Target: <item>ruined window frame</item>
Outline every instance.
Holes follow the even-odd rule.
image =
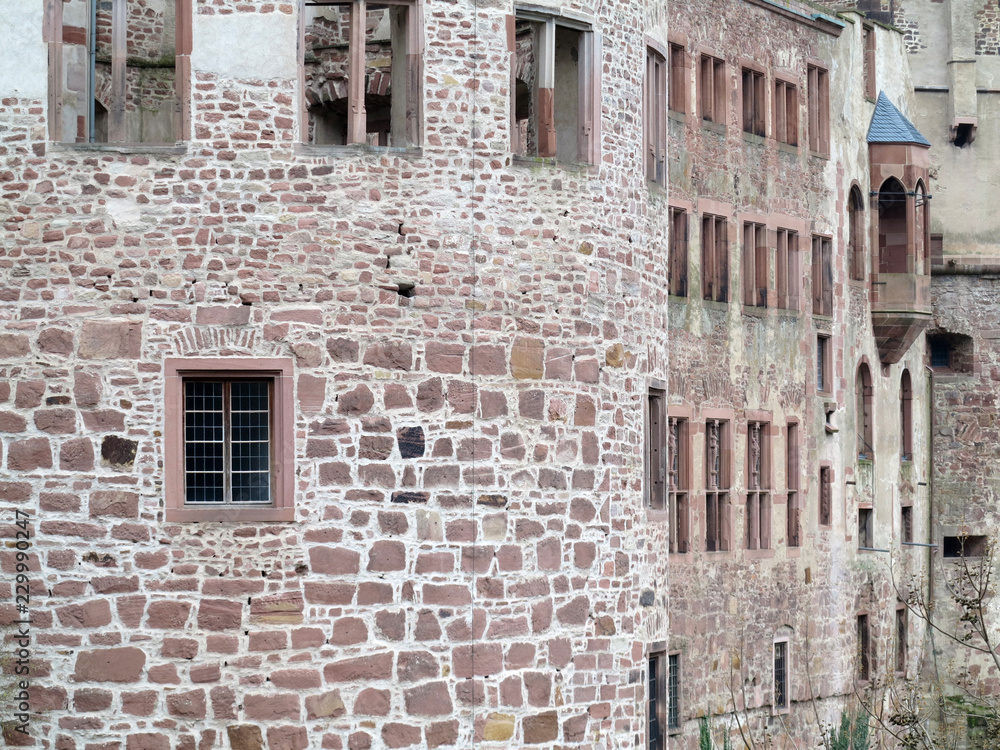
[[[834,500],[833,495],[834,473],[832,465],[828,462],[821,462],[819,468],[817,511],[818,526],[822,528],[832,528],[834,513]]]
[[[771,423],[762,419],[748,419],[746,426],[746,442],[744,479],[745,509],[744,519],[745,523],[744,545],[746,550],[767,550],[772,548],[773,527],[772,518],[773,500],[771,466]]]
[[[667,78],[668,84],[668,111],[678,114],[686,114],[689,110],[689,80],[690,60],[684,44],[676,42],[669,42],[667,52],[668,74]]]
[[[645,416],[646,425],[644,447],[645,479],[645,503],[647,508],[656,511],[663,511],[667,509],[667,430],[668,426],[667,417],[666,392],[664,388],[652,386],[647,389]]]
[[[688,260],[689,238],[689,214],[683,207],[669,206],[670,233],[668,274],[668,295],[685,298],[688,296]]]
[[[591,21],[562,11],[542,12],[535,5],[530,8],[515,5],[513,14],[508,16],[508,49],[510,57],[510,149],[516,159],[552,159],[569,163],[598,164],[600,159],[600,131],[601,113],[600,98],[601,40]],[[540,104],[536,129],[539,134],[538,155],[517,154],[514,135],[518,130],[516,115],[516,24],[519,19],[542,24],[544,29],[538,79],[550,85],[537,87],[554,92]],[[561,161],[558,157],[558,136],[555,123],[555,35],[558,27],[578,32],[580,36],[577,65],[578,73],[577,153],[575,159]]]
[[[167,358],[164,363],[164,467],[165,520],[176,522],[215,521],[234,521],[277,522],[294,520],[294,432],[293,361],[285,358]],[[187,502],[185,495],[185,471],[184,382],[208,379],[230,381],[247,379],[268,380],[271,384],[270,417],[270,442],[271,500],[269,504],[227,502],[221,503]],[[227,473],[232,469],[231,463],[226,466]]]
[[[667,508],[669,512],[669,552],[675,554],[685,554],[691,550],[690,516],[690,505],[692,492],[690,443],[691,439],[690,418],[673,414],[668,409],[667,426]]]
[[[108,138],[107,142],[93,140],[95,115],[92,102],[95,98],[93,68],[96,62],[96,52],[91,52],[91,41],[87,41],[88,77],[87,89],[88,105],[86,115],[77,117],[77,132],[72,137],[63,129],[64,86],[64,48],[68,43],[65,32],[70,29],[92,39],[95,33],[83,28],[63,26],[63,2],[45,2],[43,26],[43,37],[48,53],[48,139],[55,143],[86,145],[91,148],[126,149],[130,151],[157,150],[176,148],[191,138],[191,98],[192,0],[174,0],[174,75],[175,97],[173,120],[174,141],[160,142],[137,142],[125,140],[127,45],[127,0],[112,0],[112,91],[111,98],[112,108],[108,110]],[[89,0],[91,24],[95,15],[93,7],[99,0]]]
[[[869,613],[858,613],[856,620],[857,654],[857,679],[859,683],[865,684],[870,681],[874,668]]]
[[[701,216],[701,257],[702,295],[703,299],[718,302],[728,303],[729,279],[729,225],[727,217],[706,213]]]
[[[801,450],[799,442],[799,425],[797,421],[788,421],[786,425],[785,465],[786,475],[786,547],[797,548],[802,546],[801,515],[802,517],[800,486],[800,470]]]
[[[875,513],[874,509],[870,503],[861,503],[858,508],[857,544],[858,550],[873,550],[875,547]]]
[[[822,156],[829,156],[830,150],[830,120],[829,75],[828,70],[824,65],[809,63],[807,67],[807,82],[808,110],[807,123],[809,148],[813,155]]]
[[[742,113],[742,129],[745,134],[757,136],[761,138],[766,137],[767,92],[767,77],[762,69],[756,66],[748,65],[742,65],[740,72],[740,98]]]
[[[895,612],[895,674],[902,676],[907,672],[908,642],[908,609],[906,604],[900,600],[898,600]]]
[[[727,95],[728,91],[726,69],[726,64],[723,59],[708,52],[702,52],[699,57],[698,78],[699,115],[703,124],[708,123],[714,124],[725,128],[727,116]]]
[[[812,239],[812,274],[813,296],[813,314],[828,317],[833,317],[833,247],[832,238],[826,235],[813,234]]]
[[[650,750],[666,750],[667,722],[667,686],[665,668],[667,661],[665,651],[658,649],[649,653],[647,659],[647,712],[646,730],[647,736],[646,747]]]
[[[733,467],[732,466],[732,449],[731,418],[706,417],[705,430],[705,546],[706,552],[727,552],[733,549],[731,500]]]
[[[659,46],[647,39],[643,100],[643,113],[646,180],[666,188],[667,110],[668,86],[668,64],[666,56]]]
[[[798,312],[801,305],[801,267],[799,251],[799,233],[795,230],[779,227],[775,233],[775,278],[776,282],[775,307]]]
[[[306,0],[300,0],[299,19],[298,83],[300,92],[300,126],[299,141],[302,146],[328,151],[365,149],[418,150],[422,147],[423,129],[423,100],[424,78],[423,71],[424,43],[423,0],[378,0],[373,4],[407,8],[406,48],[403,72],[399,75],[406,83],[404,114],[405,122],[403,129],[405,144],[368,145],[367,112],[365,106],[366,76],[356,74],[359,66],[364,69],[365,42],[363,25],[355,23],[355,8],[366,8],[368,0],[309,0],[309,5],[346,6],[351,7],[350,26],[347,111],[348,117],[345,144],[318,144],[310,142],[310,118],[306,87],[306,23],[305,12]]]
[[[861,461],[872,461],[874,457],[874,431],[873,427],[874,407],[874,390],[871,372],[867,362],[862,361],[856,369],[855,388],[855,409],[857,458]]]
[[[789,79],[775,75],[773,89],[773,113],[772,136],[778,143],[791,147],[797,148],[799,144],[799,112],[798,83]]]
[[[913,508],[912,504],[900,505],[900,526],[901,532],[900,534],[902,543],[913,543]]]
[[[848,212],[848,256],[851,269],[850,278],[855,281],[866,281],[867,275],[864,203],[860,189],[857,185],[853,185],[849,191],[847,208]]]

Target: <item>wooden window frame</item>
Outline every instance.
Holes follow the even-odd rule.
[[[164,363],[165,379],[164,465],[167,469],[164,474],[165,520],[173,522],[211,521],[256,522],[294,521],[294,470],[295,464],[294,435],[293,365],[292,359],[278,358],[243,359],[233,358],[167,358]],[[185,496],[184,380],[223,379],[248,379],[266,379],[272,382],[271,415],[271,468],[272,500],[269,505],[232,503],[187,503]]]
[[[791,548],[797,548],[802,546],[801,504],[800,471],[801,450],[799,434],[799,424],[795,422],[788,422],[786,426],[786,453],[785,457],[786,481],[786,545]]]
[[[741,75],[742,132],[761,137],[766,137],[767,90],[765,74],[760,70],[750,67],[742,67]]]
[[[668,295],[679,297],[688,297],[688,263],[689,241],[689,214],[685,209],[672,206],[669,209],[670,232],[668,278]]]
[[[825,66],[814,64],[807,64],[808,128],[809,147],[810,151],[817,155],[828,156],[830,151],[830,113],[829,90],[829,73]]]
[[[812,272],[813,294],[813,314],[829,317],[833,317],[833,245],[832,240],[829,236],[821,235],[812,235]]]
[[[703,122],[713,123],[725,127],[727,116],[727,105],[726,101],[728,90],[726,78],[726,65],[724,60],[704,51],[699,58],[698,90],[699,102],[699,116]]]
[[[751,221],[744,221],[742,239],[742,260],[741,277],[744,306],[766,308],[768,304],[769,270],[769,258],[770,254],[767,239],[767,231],[764,224]]]
[[[772,518],[771,443],[771,422],[759,420],[748,420],[746,427],[746,444],[744,482],[745,488],[745,548],[749,550],[771,550],[773,533]],[[757,455],[754,455],[754,442],[755,438]]]
[[[773,91],[773,123],[772,128],[773,138],[780,143],[797,148],[799,141],[799,111],[798,88],[796,83],[783,78],[775,77]]]
[[[568,161],[577,163],[598,164],[600,151],[600,39],[589,22],[572,17],[515,6],[515,13],[508,17],[508,42],[511,65],[510,95],[511,99],[511,150],[518,154],[513,133],[518,131],[516,116],[516,53],[515,30],[518,19],[541,24],[536,90],[538,147],[537,154],[525,157],[558,159],[558,143],[555,82],[556,74],[556,35],[558,27],[580,33],[577,58],[578,84],[577,141],[576,158]]]
[[[661,186],[666,186],[666,156],[667,128],[666,124],[668,81],[667,59],[661,51],[647,44],[643,102],[646,175],[647,180]]]
[[[49,64],[48,77],[48,133],[50,141],[66,143],[93,143],[115,147],[128,146],[136,148],[174,146],[191,138],[191,101],[192,0],[174,0],[175,36],[174,78],[175,96],[173,122],[174,142],[131,142],[126,139],[127,77],[128,58],[127,39],[127,0],[112,0],[111,83],[111,106],[108,110],[108,139],[106,143],[91,140],[94,128],[92,109],[89,104],[95,97],[93,78],[88,75],[86,94],[88,104],[85,114],[78,115],[75,133],[66,133],[64,126],[64,54],[66,45],[76,44],[78,39],[90,37],[90,29],[64,26],[63,3],[52,0],[44,2],[43,38],[47,47]],[[87,46],[88,68],[96,63]],[[89,24],[93,18],[93,11],[87,15]]]
[[[728,302],[729,280],[729,223],[725,217],[711,214],[702,214],[701,221],[702,294],[703,299],[719,302]]]
[[[718,418],[706,417],[705,433],[705,549],[709,552],[724,552],[732,550],[732,514],[731,505],[732,483],[732,420],[728,418]]]

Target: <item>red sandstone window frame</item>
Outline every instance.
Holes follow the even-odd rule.
[[[762,137],[766,137],[767,89],[767,79],[763,70],[757,66],[744,64],[741,68],[740,85],[740,99],[742,106],[742,128],[744,133]]]
[[[706,552],[727,552],[733,550],[732,501],[731,503],[733,468],[732,427],[733,421],[731,412],[718,412],[709,409],[705,413],[705,513],[704,517],[705,545]]]
[[[667,439],[667,507],[669,514],[669,551],[674,554],[684,554],[691,551],[691,517],[692,475],[693,469],[691,449],[691,419],[687,410],[671,406],[668,410]]]
[[[191,101],[192,0],[173,0],[175,21],[174,34],[174,71],[175,101],[173,119],[174,142],[130,142],[126,140],[127,64],[127,0],[113,0],[112,10],[111,69],[111,87],[107,145],[144,147],[174,146],[191,138]],[[93,77],[89,75],[85,93],[88,103],[85,113],[77,115],[75,133],[65,133],[63,117],[66,72],[64,65],[67,45],[85,46],[88,70],[95,65],[95,55],[90,52],[91,36],[87,28],[64,25],[64,2],[44,2],[43,39],[48,51],[48,133],[50,141],[69,143],[104,143],[91,140],[94,134],[94,114],[89,102],[95,98]],[[89,14],[90,23],[95,16],[92,10]],[[90,7],[99,0],[90,0]]]
[[[689,214],[683,207],[669,206],[670,234],[668,276],[668,295],[679,297],[688,297],[688,260],[689,238]]]
[[[773,533],[772,514],[772,481],[771,466],[772,438],[770,414],[762,413],[748,414],[746,425],[746,442],[744,479],[745,501],[745,527],[744,541],[746,550],[771,550]],[[755,438],[757,442],[755,455]]]
[[[772,665],[773,688],[772,715],[790,713],[790,695],[791,653],[790,640],[787,636],[774,638],[772,649],[773,660]]]
[[[644,457],[645,469],[645,503],[648,508],[655,511],[662,511],[666,509],[667,497],[667,423],[666,389],[660,387],[650,386],[647,392],[645,415],[646,424]]]
[[[801,282],[799,244],[799,233],[792,229],[780,227],[775,230],[775,275],[776,283],[775,306],[779,308],[798,312],[801,304]]]
[[[680,114],[686,114],[689,110],[689,84],[690,58],[683,43],[672,41],[668,45],[668,111]]]
[[[901,504],[900,509],[900,534],[901,542],[906,543],[912,543],[913,539],[913,508],[912,504]]]
[[[789,420],[786,425],[785,464],[786,480],[786,546],[790,548],[797,548],[802,546],[802,533],[801,518],[802,514],[800,489],[801,479],[800,457],[801,451],[798,422]]]
[[[828,156],[830,151],[830,113],[829,90],[829,73],[825,66],[811,63],[807,65],[808,129],[809,149],[816,155]]]
[[[822,528],[833,528],[834,500],[833,494],[834,482],[834,471],[832,465],[828,462],[821,462],[819,467],[818,495],[817,504],[818,526]]]
[[[816,392],[820,395],[832,395],[833,391],[832,374],[833,370],[832,353],[832,339],[829,334],[817,334],[816,343]]]
[[[812,235],[812,274],[813,296],[813,314],[832,317],[833,313],[833,245],[832,240],[829,236],[819,235]]]
[[[164,363],[164,468],[165,520],[169,522],[277,522],[294,520],[294,473],[295,461],[294,436],[293,360],[284,358],[167,358]],[[185,502],[185,479],[184,380],[237,379],[249,377],[270,380],[272,384],[270,432],[271,446],[271,478],[272,500],[268,506],[233,503],[192,503]]]
[[[600,95],[601,41],[591,22],[555,9],[550,12],[542,12],[536,5],[529,8],[515,6],[515,13],[508,16],[508,47],[510,58],[510,115],[511,151],[517,156],[529,158],[552,158],[565,162],[597,164],[600,158],[600,132],[601,110]],[[528,21],[541,25],[536,91],[532,93],[537,109],[532,115],[537,133],[536,154],[529,154],[519,139],[517,92],[516,26],[518,21]],[[577,68],[577,104],[576,121],[577,133],[575,155],[572,159],[559,155],[559,141],[557,129],[559,93],[555,90],[556,68],[556,35],[559,29],[579,33],[576,64]]]
[[[392,148],[419,148],[422,143],[424,78],[423,73],[423,3],[419,0],[378,0],[371,5],[405,9],[405,31],[398,36],[397,43],[404,47],[400,67],[393,65],[390,72],[392,88],[406,88],[402,98],[391,102],[390,129],[387,136],[385,132],[376,133],[378,143],[370,143],[366,98],[372,77],[365,75],[365,29],[361,11],[366,11],[368,3],[364,0],[311,0],[309,5],[350,7],[349,24],[349,54],[347,80],[347,124],[344,144],[316,143],[315,128],[310,126],[311,118],[306,79],[306,53],[307,27],[304,6],[300,7],[299,26],[298,81],[301,93],[300,108],[300,139],[303,144],[325,148],[368,146],[378,148],[389,147],[388,138],[393,138]]]
[[[908,645],[908,607],[903,601],[898,600],[895,613],[895,668],[894,670],[897,675],[904,675],[907,669]]]
[[[876,75],[876,32],[872,25],[864,23],[862,30],[863,64],[863,71],[864,93],[866,98],[872,101],[876,99],[878,89]]]
[[[666,147],[667,142],[666,121],[668,90],[668,64],[666,55],[655,45],[647,40],[643,103],[644,107],[644,135],[646,159],[646,180],[665,187],[666,181]]]
[[[681,651],[671,651],[667,655],[666,681],[667,685],[666,698],[667,703],[666,710],[666,722],[668,734],[673,735],[680,733],[682,727],[681,714],[682,701],[681,656]]]
[[[798,84],[790,79],[775,75],[773,90],[773,119],[772,130],[773,138],[780,143],[797,148],[799,139],[799,111]]]
[[[725,127],[727,116],[727,104],[726,100],[728,92],[726,68],[726,64],[724,60],[710,53],[702,52],[699,58],[698,82],[699,114],[703,122],[712,123]]]
[[[913,412],[912,405],[913,397],[912,380],[908,369],[904,369],[900,378],[900,425],[901,447],[901,462],[913,462]]]
[[[859,683],[866,684],[870,681],[874,668],[869,614],[865,612],[857,614],[857,679]]]
[[[766,308],[768,304],[769,278],[769,264],[770,250],[768,246],[766,225],[752,221],[744,221],[742,237],[742,259],[741,278],[743,294],[743,302],[745,306]]]
[[[703,213],[701,217],[701,259],[702,291],[703,299],[718,302],[728,302],[729,272],[729,222],[724,216]]]
[[[864,203],[860,189],[856,184],[851,187],[848,198],[848,255],[851,266],[851,279],[857,281],[864,281],[867,277],[867,272],[865,238],[865,224]]]
[[[666,750],[667,720],[667,655],[661,644],[657,644],[657,648],[649,652],[647,658],[647,713],[646,730],[647,738],[646,747],[650,750]]]
[[[855,387],[855,413],[857,444],[857,458],[862,461],[872,461],[874,456],[873,418],[874,414],[874,388],[870,369],[866,361],[862,361],[856,370]]]

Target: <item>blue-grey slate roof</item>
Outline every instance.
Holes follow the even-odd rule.
[[[932,145],[901,112],[892,104],[884,92],[880,92],[869,128],[867,136],[867,143],[913,143],[928,146]]]

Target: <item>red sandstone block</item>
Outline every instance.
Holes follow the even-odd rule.
[[[240,628],[242,621],[242,603],[215,599],[213,600],[204,600],[199,604],[198,615],[198,626],[203,629],[217,631]]]
[[[131,597],[118,597],[116,601],[116,607],[119,618],[127,627],[138,627],[145,609],[146,597],[142,596],[133,596]]]
[[[195,321],[197,325],[221,325],[228,326],[245,325],[249,322],[252,309],[252,305],[241,305],[237,306],[196,306]]]
[[[343,715],[346,711],[345,706],[341,699],[338,689],[320,694],[306,697],[305,702],[308,720],[313,720],[323,718],[337,718]],[[356,709],[355,713],[360,713]],[[364,693],[369,691],[361,691]]]
[[[363,582],[358,586],[357,599],[357,604],[360,606],[379,604],[389,604],[393,602],[394,598],[392,584],[371,582]]]
[[[222,686],[216,686],[211,689],[210,694],[212,705],[213,717],[218,720],[221,719],[235,719],[237,715],[236,693],[230,688]]]
[[[187,621],[191,608],[191,604],[187,602],[173,601],[155,601],[148,605],[147,612],[146,627],[157,629],[173,629],[182,628]]]
[[[130,321],[85,320],[82,326],[78,351],[78,356],[83,359],[138,359],[141,349],[142,323]]]
[[[117,490],[109,490],[103,491],[99,490],[91,492],[89,500],[89,513],[91,518],[106,516],[125,518],[139,518],[138,510],[139,494],[132,492]]]
[[[119,411],[106,409],[105,410],[85,411],[82,412],[83,419],[86,430],[93,433],[106,432],[122,432],[125,428],[125,414]]]
[[[412,682],[440,677],[441,669],[437,659],[434,655],[426,651],[413,651],[411,652],[400,652],[397,657],[397,677],[400,682]]]
[[[326,641],[324,632],[319,628],[314,628],[306,627],[293,630],[291,634],[292,649],[304,649],[313,648],[323,645]]]
[[[471,604],[471,594],[468,588],[462,585],[446,585],[424,584],[422,587],[423,603],[428,605],[459,606]]]
[[[52,468],[52,455],[48,439],[40,437],[11,442],[8,447],[7,465],[10,470],[19,471],[34,471],[41,468]]]
[[[198,641],[191,639],[164,638],[161,650],[161,655],[166,658],[170,658],[191,659],[198,655]],[[190,607],[190,603],[186,606]]]
[[[285,719],[298,720],[300,715],[300,701],[299,696],[293,693],[282,693],[278,694],[251,694],[244,696],[244,713],[248,720],[271,721],[277,719]]]
[[[23,334],[4,333],[0,335],[0,360],[8,362],[15,359],[26,356],[30,353],[30,344],[29,337]]]
[[[425,735],[427,747],[431,749],[444,746],[449,746],[457,744],[459,725],[459,721],[457,719],[431,723],[425,729]]]
[[[300,407],[304,413],[317,413],[321,411],[325,402],[327,378],[303,373],[298,376],[297,382],[298,398]]]
[[[89,407],[94,406],[99,403],[102,390],[102,384],[99,376],[85,373],[76,373],[74,381],[74,397],[78,407]]]
[[[339,605],[350,604],[353,600],[357,588],[352,584],[329,584],[310,582],[306,582],[303,587],[305,600],[314,604],[326,604]]]
[[[126,750],[170,750],[170,743],[169,739],[166,735],[157,733],[139,733],[128,735],[126,741]]]
[[[46,385],[45,381],[39,380],[20,380],[17,384],[17,388],[15,398],[15,405],[17,408],[30,409],[38,407],[41,403],[45,391]]]
[[[393,658],[391,653],[384,653],[376,655],[338,661],[326,665],[324,669],[324,676],[328,682],[348,682],[362,680],[390,679],[392,675]]]
[[[380,690],[372,688],[368,688],[361,691],[356,698],[354,705],[354,713],[358,715],[377,716],[387,716],[391,709],[391,693],[387,690]]]
[[[387,572],[404,570],[406,566],[406,557],[405,546],[402,542],[383,540],[374,542],[369,549],[369,557],[367,570],[373,572]]]
[[[60,687],[46,687],[39,685],[32,684],[29,690],[29,701],[32,711],[40,711],[62,710],[68,707],[68,698],[66,690]]]
[[[364,642],[368,639],[368,634],[367,627],[362,619],[358,618],[348,617],[336,620],[333,627],[332,635],[329,640],[330,643],[342,646],[346,646]]]
[[[486,676],[496,674],[502,670],[503,660],[502,645],[498,643],[485,643],[481,644],[456,646],[453,651],[453,674],[459,678],[466,678],[476,676]]]
[[[208,652],[213,653],[236,654],[239,649],[239,639],[235,636],[227,636],[210,634],[206,639],[206,647]]]
[[[428,370],[448,374],[461,374],[463,367],[464,356],[466,347],[461,344],[452,344],[434,341],[428,341],[425,345],[425,363]]]
[[[428,683],[404,691],[404,701],[407,713],[411,715],[424,716],[438,716],[450,714],[453,709],[451,697],[446,682],[441,681]]]
[[[36,428],[41,431],[50,434],[72,434],[76,429],[76,412],[71,409],[42,409],[35,411],[33,417]]]
[[[79,438],[65,441],[60,448],[60,469],[64,471],[92,471],[94,467],[94,451],[92,441],[88,438]]]
[[[309,745],[308,732],[305,727],[295,726],[281,726],[277,727],[268,727],[267,732],[268,750],[305,750]]]
[[[272,313],[271,318],[272,322],[295,322],[316,325],[323,325],[323,314],[321,310],[305,309],[281,311]]]
[[[139,585],[138,576],[127,577],[115,576],[102,576],[91,579],[91,584],[95,592],[103,594],[118,593],[129,593],[138,591]]]
[[[25,418],[20,415],[13,412],[0,412],[0,432],[7,433],[15,433],[24,432],[27,426]]]
[[[208,664],[204,665],[192,666],[190,672],[190,678],[192,683],[201,683],[218,682],[221,678],[221,670],[218,664]]]
[[[78,652],[73,679],[79,682],[93,681],[98,682],[134,682],[138,680],[145,665],[146,657],[144,652],[135,647],[124,647]]]
[[[249,594],[256,594],[262,592],[265,587],[264,581],[259,578],[211,578],[203,582],[201,590],[203,594],[214,596],[237,596],[241,598]]]
[[[412,352],[410,344],[399,342],[386,342],[369,345],[364,353],[363,364],[384,369],[392,369],[408,371],[412,368]]]
[[[82,713],[100,711],[110,708],[114,694],[111,691],[99,689],[79,689],[74,692],[73,701],[74,710]]]
[[[40,349],[44,352],[52,354],[64,355],[68,355],[73,352],[74,340],[72,332],[64,329],[56,328],[47,328],[40,332],[38,338],[38,344]]]
[[[149,668],[149,681],[153,683],[166,684],[180,684],[180,681],[175,664],[164,664]]]
[[[316,573],[335,575],[348,575],[357,574],[360,569],[360,553],[343,548],[321,547],[313,547],[309,549],[310,559],[310,569]]]
[[[317,688],[321,687],[321,675],[319,671],[310,669],[285,669],[272,672],[269,679],[275,687],[299,690]]]
[[[105,598],[80,604],[75,604],[57,609],[56,613],[61,625],[65,627],[84,628],[102,627],[111,623],[111,613],[109,601]]]
[[[227,734],[230,746],[234,750],[263,750],[264,746],[263,741],[263,736],[260,727],[253,725],[231,725],[227,727]]]
[[[383,726],[382,731],[382,740],[388,748],[397,748],[408,747],[420,743],[421,739],[421,732],[418,727],[406,724],[398,723],[388,723]]]
[[[249,651],[268,651],[279,650],[287,648],[287,639],[286,634],[282,631],[273,631],[269,632],[251,632],[249,635]]]

